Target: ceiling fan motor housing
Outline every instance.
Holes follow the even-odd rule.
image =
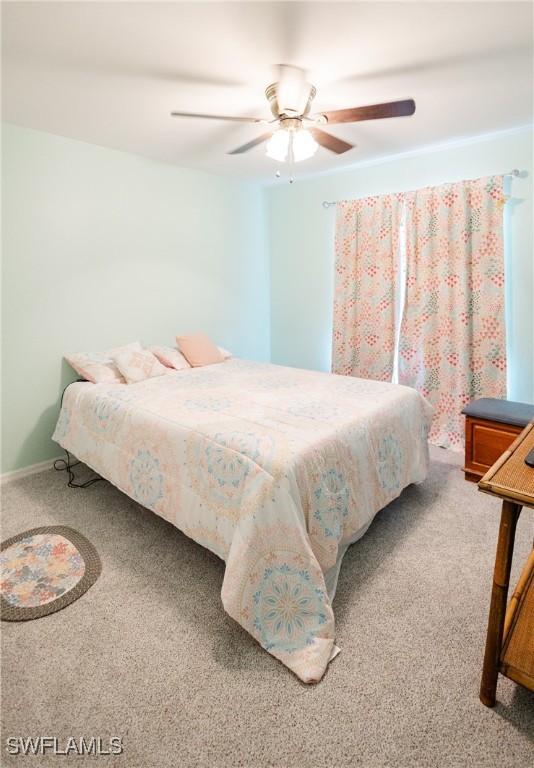
[[[310,111],[312,102],[316,94],[316,89],[313,85],[309,85],[309,95],[304,110],[300,114],[293,110],[287,110],[283,113],[280,112],[277,96],[278,92],[279,83],[277,82],[268,86],[265,91],[266,98],[268,99],[272,113],[275,118],[281,118],[285,115],[289,118],[307,116]]]
[[[302,119],[299,117],[288,117],[283,114],[280,118],[280,128],[292,132],[299,131],[302,126]]]

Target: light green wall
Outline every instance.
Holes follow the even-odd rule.
[[[66,383],[76,377],[61,357],[66,351],[99,350],[139,339],[143,344],[173,344],[175,333],[202,330],[238,355],[255,359],[269,359],[269,299],[268,268],[264,244],[262,198],[259,186],[176,167],[36,131],[4,125],[3,138],[3,473],[58,455],[58,447],[50,439],[57,415],[60,394]]]
[[[510,190],[513,198],[506,206],[507,293],[506,298],[509,374],[509,398],[534,403],[534,313],[533,200],[532,181],[533,169],[532,128],[494,135],[438,149],[392,158],[382,162],[296,181],[293,185],[279,183],[265,190],[267,216],[266,229],[269,235],[271,278],[271,355],[275,363],[321,370],[330,370],[333,291],[333,244],[335,208],[323,209],[321,203],[325,200],[333,201],[414,189],[428,185],[501,173],[516,168],[527,172],[526,178],[513,179]]]

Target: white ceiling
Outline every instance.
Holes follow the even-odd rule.
[[[228,156],[226,152],[255,137],[264,127],[169,117],[171,109],[270,117],[263,90],[275,77],[276,65],[286,63],[305,67],[317,89],[315,111],[342,108],[413,97],[418,107],[413,117],[336,126],[327,129],[358,146],[341,157],[321,148],[315,157],[298,165],[299,175],[341,167],[435,143],[532,123],[532,6],[530,2],[427,3],[396,2],[338,3],[331,2],[151,3],[109,2],[3,3],[3,118],[9,122],[182,165],[236,176],[271,180],[277,167],[260,146],[242,156]]]

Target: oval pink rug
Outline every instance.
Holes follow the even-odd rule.
[[[96,580],[101,573],[101,563],[97,551],[87,539],[75,530],[64,526],[46,526],[29,530],[8,539],[1,544],[0,565],[1,619],[7,621],[21,621],[43,617],[62,609],[83,595]]]

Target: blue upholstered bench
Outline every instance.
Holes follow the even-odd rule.
[[[461,412],[466,416],[465,435],[465,463],[464,470],[466,479],[477,482],[495,462],[504,451],[508,448],[515,438],[534,417],[534,405],[525,404],[507,400],[488,398],[480,398],[469,403]]]

